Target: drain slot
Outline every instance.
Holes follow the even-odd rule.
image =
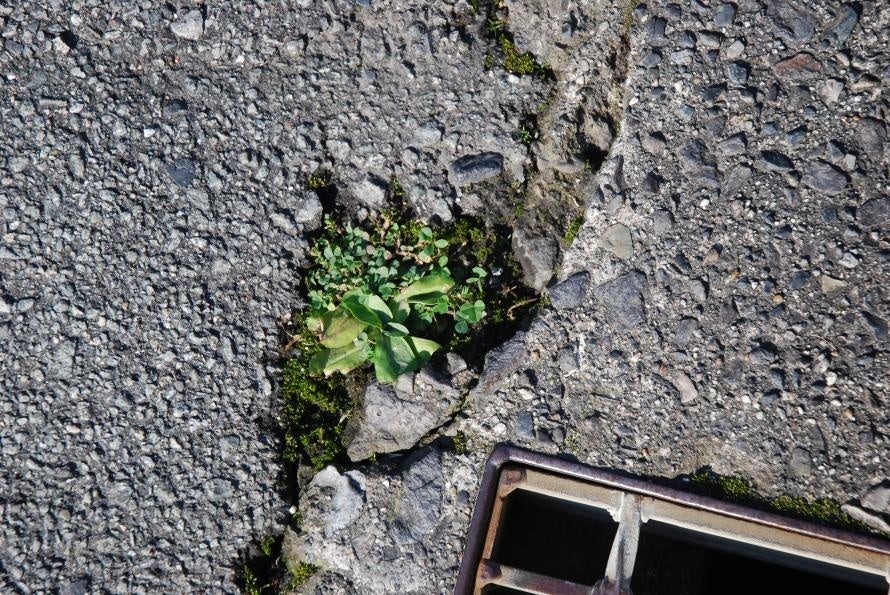
[[[636,595],[689,595],[751,593],[829,592],[850,595],[887,595],[890,569],[890,541],[836,530],[690,494],[509,446],[499,446],[493,453],[486,466],[456,587],[455,594],[517,594],[564,595],[632,592]]]
[[[518,489],[512,492],[506,499],[491,558],[494,562],[577,583],[592,585],[604,575],[611,547],[618,525],[607,511],[525,490]]]
[[[635,595],[702,595],[717,593],[728,595],[759,592],[796,593],[834,593],[848,595],[885,595],[888,587],[881,577],[826,563],[684,529],[658,522],[649,522],[642,527],[631,589]]]

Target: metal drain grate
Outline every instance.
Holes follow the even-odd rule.
[[[829,593],[839,595],[885,595],[890,593],[890,542],[825,527],[707,498],[598,470],[588,466],[508,446],[498,446],[487,462],[455,591],[456,595],[483,594],[579,594],[689,595],[749,593]]]

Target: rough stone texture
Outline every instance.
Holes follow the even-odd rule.
[[[464,1],[362,0],[181,6],[176,3],[22,2],[0,4],[0,123],[0,451],[0,590],[14,592],[232,592],[239,551],[288,517],[277,489],[276,444],[264,420],[273,414],[280,317],[294,309],[308,232],[319,224],[322,205],[306,182],[319,169],[332,173],[340,209],[362,217],[379,208],[393,175],[406,190],[405,202],[425,218],[446,221],[459,211],[485,214],[492,206],[512,212],[503,190],[522,186],[525,210],[517,223],[524,269],[536,288],[578,272],[589,276],[589,290],[567,292],[572,308],[546,309],[518,336],[491,354],[466,407],[438,433],[466,438],[468,451],[430,450],[386,456],[350,472],[327,470],[301,498],[302,532],[288,537],[290,556],[325,568],[308,588],[333,593],[443,593],[451,591],[485,456],[496,442],[507,441],[624,472],[671,477],[709,465],[717,472],[744,474],[764,493],[833,496],[875,527],[887,522],[868,491],[890,478],[887,234],[887,52],[890,12],[886,2],[838,3],[651,1],[626,14],[627,2],[505,2],[519,48],[534,48],[556,73],[556,83],[486,67],[485,18]],[[462,157],[499,154],[502,166],[479,168],[479,181],[460,187],[452,172]],[[616,224],[631,230],[635,250],[625,259],[601,247],[598,238]],[[585,222],[570,248],[554,229],[581,211]],[[518,131],[529,113],[538,116],[538,137],[526,148]]]
[[[486,70],[484,22],[465,2],[375,1],[190,3],[23,1],[0,3],[0,123],[0,568],[0,592],[233,592],[243,550],[290,517],[279,489],[278,445],[273,435],[280,320],[300,305],[298,268],[305,263],[306,233],[320,225],[322,205],[308,186],[308,177],[321,169],[330,172],[338,190],[337,212],[365,213],[378,208],[392,175],[408,190],[405,202],[425,218],[450,219],[460,197],[447,180],[448,166],[461,156],[492,152],[503,156],[503,184],[521,181],[528,152],[516,133],[521,118],[542,101],[550,84],[535,77],[516,78],[500,68]]]
[[[880,493],[868,491],[890,479],[890,410],[887,406],[888,241],[882,211],[890,170],[883,152],[862,149],[883,142],[888,108],[884,91],[873,82],[887,74],[890,57],[875,44],[890,32],[890,9],[876,2],[836,5],[790,1],[721,3],[684,1],[642,3],[634,11],[622,98],[621,126],[598,173],[588,178],[562,162],[562,178],[578,176],[573,195],[586,197],[585,221],[572,247],[564,251],[551,298],[566,292],[568,307],[557,297],[517,340],[489,356],[472,404],[442,433],[464,433],[470,453],[441,452],[445,491],[437,528],[417,542],[401,546],[367,514],[365,526],[374,526],[373,549],[354,549],[355,533],[343,532],[337,545],[321,544],[317,533],[304,535],[307,557],[349,577],[360,591],[448,592],[452,585],[482,463],[495,442],[507,441],[545,452],[569,454],[592,465],[669,478],[709,466],[718,473],[744,475],[763,493],[837,498],[850,513],[878,528],[886,525]],[[549,33],[566,17],[545,4],[514,2],[525,41],[547,50],[549,40],[525,31],[534,18]],[[392,474],[381,468],[368,470],[369,508],[392,509]],[[603,248],[598,239],[614,224],[633,230],[634,252],[626,260]],[[598,17],[601,28],[620,30],[621,7],[606,4]],[[568,102],[585,88],[560,79],[554,103]],[[844,83],[839,100],[827,103],[818,91],[829,80]],[[558,121],[545,120],[541,136],[568,134]],[[434,578],[422,589],[405,578],[425,573]],[[728,74],[737,61],[746,64],[746,80],[739,71]],[[545,178],[559,160],[550,159],[539,175]],[[577,274],[587,275],[589,290],[580,289]],[[666,138],[663,150],[652,136],[656,131]],[[572,39],[586,34],[581,18]],[[559,78],[567,71],[564,64],[555,65]]]
[[[379,453],[388,453],[408,449],[416,445],[419,439],[448,420],[460,401],[460,393],[445,382],[438,379],[425,369],[417,374],[403,377],[396,386],[382,385],[374,381],[369,384],[355,413],[347,425],[344,440],[348,456],[354,461],[360,461]]]
[[[584,301],[585,296],[590,277],[589,273],[585,272],[581,272],[573,275],[550,289],[549,293],[552,306],[558,310],[565,310],[579,307]]]

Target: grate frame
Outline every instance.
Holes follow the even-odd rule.
[[[788,517],[692,493],[599,469],[577,462],[500,443],[493,451],[486,462],[454,591],[455,595],[473,595],[481,593],[484,586],[498,585],[520,589],[529,593],[628,593],[640,528],[650,520],[710,536],[800,557],[883,578],[890,586],[890,541]],[[610,512],[619,525],[604,578],[593,588],[497,563],[490,558],[504,501],[517,488],[564,500],[586,504]],[[629,567],[622,563],[630,559]]]

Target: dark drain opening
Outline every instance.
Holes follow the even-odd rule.
[[[593,593],[633,593],[637,595],[663,595],[827,593],[842,595],[885,595],[890,581],[890,541],[858,535],[707,498],[514,447],[500,446],[488,459],[455,591],[459,595],[505,594],[586,595]]]
[[[886,584],[879,577],[805,558],[697,532],[654,521],[642,525],[631,587],[634,595],[701,595],[719,593],[726,595],[745,594],[758,592],[764,595],[774,593],[831,593],[847,595],[886,595]]]
[[[592,585],[603,576],[618,525],[606,511],[569,501],[522,490],[516,490],[506,498],[491,559],[498,563],[582,584]]]

